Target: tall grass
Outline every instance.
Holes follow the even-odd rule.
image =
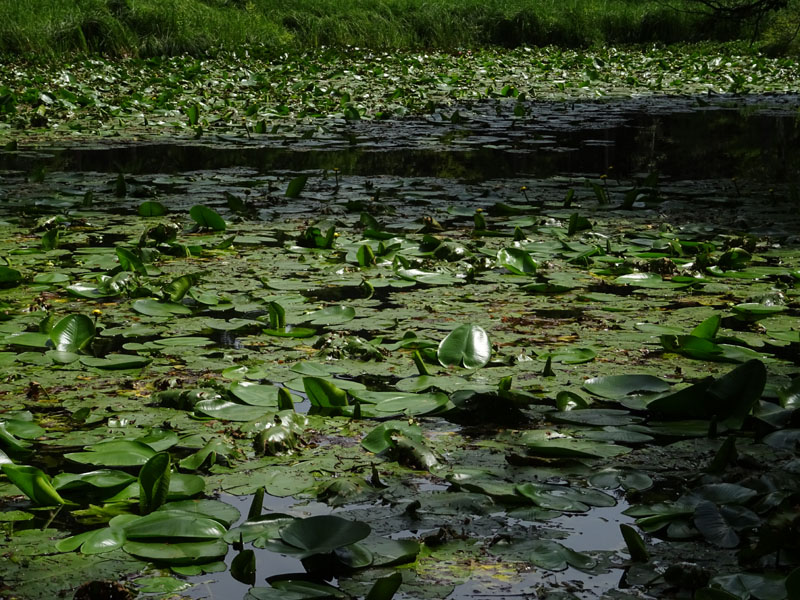
[[[450,48],[495,45],[507,46],[555,44],[569,46],[655,42],[671,43],[747,36],[742,23],[721,23],[706,16],[677,11],[660,0],[26,0],[0,0],[0,53],[44,56],[76,51],[141,56],[187,52],[197,54],[218,49],[262,48],[268,51],[290,47],[343,46],[348,45],[378,48]],[[784,31],[792,28],[784,22]]]

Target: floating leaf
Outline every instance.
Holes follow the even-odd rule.
[[[173,595],[192,587],[191,583],[173,577],[163,576],[150,577],[136,579],[137,589],[138,593],[146,594]]]
[[[69,275],[62,273],[40,273],[33,277],[33,282],[40,284],[56,284],[65,283],[69,281],[70,279]]]
[[[550,416],[557,421],[561,422],[572,423],[595,426],[622,426],[631,424],[641,422],[641,418],[635,417],[628,411],[616,409],[575,409],[567,411],[550,413]]]
[[[64,495],[80,494],[86,496],[100,491],[110,495],[126,487],[137,479],[133,476],[120,470],[98,470],[78,474],[62,473],[54,477],[52,483],[54,488]]]
[[[272,513],[255,517],[251,517],[241,524],[225,534],[224,539],[230,543],[234,543],[240,540],[245,543],[253,542],[259,539],[265,540],[274,539],[279,537],[279,532],[286,526],[295,520],[295,518],[285,514],[279,513]]]
[[[271,588],[255,587],[250,588],[243,600],[316,600],[344,599],[349,597],[337,588],[323,583],[317,583],[300,579],[296,580],[290,579],[279,580],[270,577]]]
[[[156,217],[165,215],[167,211],[166,207],[162,203],[155,201],[147,201],[140,204],[138,210],[139,217]]]
[[[620,529],[632,560],[638,562],[646,562],[649,558],[645,545],[641,537],[635,529],[629,525],[625,524],[620,524]]]
[[[170,317],[176,315],[187,314],[191,314],[191,310],[188,306],[181,304],[169,302],[160,302],[154,299],[139,299],[132,303],[132,309],[141,314],[156,317]]]
[[[123,546],[124,551],[141,559],[173,565],[184,565],[203,564],[225,556],[228,550],[228,544],[218,540],[203,542],[154,543],[132,541],[128,540]]]
[[[544,432],[534,431],[523,434],[521,440],[527,447],[529,453],[536,456],[559,458],[607,458],[621,455],[630,452],[629,448],[606,443],[568,437],[561,435],[549,436]]]
[[[171,459],[168,452],[159,452],[148,459],[141,469],[139,475],[140,496],[139,500],[140,514],[148,514],[161,506],[166,500],[169,490],[171,474]]]
[[[714,577],[709,583],[709,588],[722,590],[731,594],[737,598],[756,598],[760,600],[794,600],[786,597],[785,578],[779,575],[765,575],[753,573],[738,573],[730,575],[722,575]]]
[[[140,466],[145,464],[156,452],[149,446],[141,442],[128,440],[117,440],[113,441],[101,442],[87,447],[87,451],[64,454],[64,457],[75,462],[100,466]]]
[[[122,547],[126,539],[124,531],[120,528],[106,527],[92,532],[83,542],[80,547],[81,553],[88,555],[99,554],[115,550]]]
[[[96,333],[94,324],[90,318],[84,315],[69,315],[59,320],[50,332],[50,337],[56,349],[61,352],[79,352],[89,345]]]
[[[557,350],[538,354],[538,359],[543,360],[551,359],[554,362],[569,364],[582,364],[594,360],[596,353],[592,348],[565,348]]]
[[[755,321],[773,315],[780,313],[786,310],[786,306],[768,304],[750,303],[734,305],[732,309],[736,316],[744,320],[751,321]]]
[[[346,392],[328,380],[317,377],[304,377],[303,382],[304,388],[309,400],[313,406],[324,409],[347,406],[348,402]]]
[[[120,267],[123,271],[128,271],[137,273],[141,275],[147,275],[147,270],[140,257],[135,254],[131,251],[123,247],[117,246],[115,251],[119,261]]]
[[[605,398],[614,399],[619,399],[631,396],[646,394],[662,393],[670,389],[669,383],[657,377],[650,375],[613,375],[609,376],[592,378],[584,382],[583,387],[592,394]]]
[[[517,275],[534,275],[537,270],[537,265],[528,252],[518,248],[509,247],[499,250],[497,254],[497,263],[511,272]]]
[[[253,550],[247,549],[239,552],[232,561],[230,569],[232,577],[240,582],[251,586],[255,584],[256,572],[256,558]]]
[[[617,277],[614,283],[631,285],[635,287],[659,289],[673,289],[685,287],[691,284],[685,283],[680,283],[664,280],[661,275],[654,273],[632,273]]]
[[[178,510],[171,509],[169,510],[159,510],[131,521],[124,526],[126,534],[128,540],[147,541],[162,540],[166,541],[211,540],[221,539],[227,531],[218,521],[195,514]]]
[[[366,596],[366,600],[391,600],[402,583],[402,576],[398,571],[389,575],[377,579]]]
[[[198,401],[194,406],[194,412],[216,419],[240,422],[252,421],[261,417],[267,412],[267,407],[246,405],[233,402],[219,398],[215,398]]]
[[[223,218],[214,210],[204,205],[193,205],[190,210],[190,217],[201,227],[215,231],[224,231],[226,228],[226,224]]]
[[[277,408],[278,404],[278,400],[279,388],[269,385],[258,384],[251,382],[235,382],[228,387],[230,391],[236,398],[249,405]]]
[[[80,362],[86,366],[106,370],[142,369],[150,363],[152,359],[136,355],[116,354],[110,354],[103,358],[87,357],[81,357]]]
[[[36,467],[10,464],[2,464],[0,466],[8,479],[27,496],[36,506],[54,506],[67,503],[58,493],[53,486],[49,477],[42,471]]]
[[[295,520],[280,531],[280,537],[284,542],[301,550],[308,555],[329,553],[340,547],[355,543],[367,537],[371,530],[370,526],[364,522],[347,520],[333,515],[321,515]]]
[[[354,319],[356,312],[352,307],[337,305],[335,306],[329,306],[305,316],[303,321],[308,322],[312,325],[332,325],[344,323]]]
[[[464,324],[453,330],[439,345],[437,351],[437,358],[444,367],[463,366],[470,369],[481,368],[489,362],[491,355],[491,345],[488,335],[484,329],[476,325]]]
[[[304,189],[308,179],[308,176],[302,175],[291,180],[286,189],[285,196],[289,198],[296,198],[300,196]]]
[[[560,571],[566,569],[568,565],[581,570],[591,569],[596,563],[594,559],[585,554],[574,551],[559,543],[551,540],[537,540],[532,543],[530,559],[533,564],[542,568],[554,571]]]
[[[739,537],[733,528],[729,525],[713,502],[705,501],[696,506],[694,516],[694,524],[708,542],[716,546],[722,548],[734,548],[738,546],[739,542]]]
[[[190,513],[198,516],[207,517],[217,521],[225,527],[229,526],[240,518],[240,511],[235,507],[228,503],[217,500],[205,498],[182,500],[169,502],[161,506],[157,511],[180,511],[184,513]]]
[[[6,286],[6,287],[15,285],[22,281],[23,278],[21,272],[15,269],[5,266],[0,266],[0,286]]]

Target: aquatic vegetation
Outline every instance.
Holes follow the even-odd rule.
[[[609,99],[654,94],[702,94],[776,92],[798,92],[798,61],[769,58],[733,44],[689,47],[601,48],[586,50],[522,47],[511,50],[483,49],[454,52],[393,53],[352,48],[346,51],[320,49],[284,53],[274,58],[242,60],[234,55],[221,54],[212,58],[177,57],[142,59],[77,58],[56,66],[5,60],[0,87],[0,138],[13,146],[31,138],[72,136],[157,135],[191,131],[196,137],[218,134],[256,141],[271,133],[323,141],[333,124],[322,117],[333,117],[351,124],[362,119],[386,119],[427,113],[436,121],[467,122],[479,117],[470,111],[471,103],[488,100],[509,106],[515,120],[533,117],[539,100]],[[297,197],[305,184],[302,174],[287,184],[286,197]],[[125,195],[125,177],[118,175],[115,194]],[[459,108],[443,114],[437,111],[457,104]],[[605,188],[595,181],[601,198]],[[130,193],[142,195],[144,190],[133,188]]]
[[[469,88],[431,78],[432,96],[408,104],[409,113],[434,103],[422,116],[384,122],[373,110],[387,99],[357,98],[358,78],[348,95],[318,94],[325,118],[299,116],[312,92],[301,78],[283,115],[244,109],[256,96],[230,97],[229,116],[191,86],[169,101],[152,133],[189,132],[168,142],[131,140],[160,92],[153,87],[135,113],[122,93],[115,110],[87,102],[84,112],[15,97],[5,123],[46,115],[52,129],[2,130],[14,138],[0,154],[2,408],[0,414],[0,521],[5,533],[0,582],[22,598],[50,596],[84,583],[123,575],[140,594],[178,594],[199,579],[219,579],[236,598],[460,597],[463,587],[504,595],[539,589],[545,598],[577,597],[547,577],[556,570],[600,593],[618,594],[617,581],[637,594],[791,598],[797,590],[798,290],[797,214],[798,134],[793,96],[667,98],[569,105],[519,99],[554,79],[521,84],[496,80],[486,93],[469,95],[497,74],[488,62]],[[467,57],[401,57],[417,77],[460,60],[472,69],[478,54]],[[786,89],[794,65],[750,58],[777,71],[769,84]],[[523,49],[508,55],[506,67],[542,54]],[[81,142],[88,132],[112,136],[90,146]],[[710,79],[673,88],[697,91]]]

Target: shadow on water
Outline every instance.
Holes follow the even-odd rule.
[[[103,145],[0,152],[0,169],[120,172],[127,174],[171,173],[247,166],[260,172],[338,169],[345,175],[385,175],[453,178],[477,181],[521,175],[547,177],[562,173],[603,174],[612,168],[619,177],[657,170],[663,176],[690,179],[746,177],[754,179],[783,181],[796,175],[800,166],[800,128],[796,110],[764,110],[751,106],[682,106],[670,113],[662,105],[584,104],[567,109],[533,104],[527,119],[516,119],[476,114],[466,120],[418,119],[394,122],[360,122],[336,126],[321,136],[287,136],[280,133],[237,137],[208,134],[200,140],[180,138],[147,142],[107,142]]]

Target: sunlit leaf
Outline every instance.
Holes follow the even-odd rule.
[[[90,318],[84,315],[76,314],[78,315],[69,315],[61,319],[53,328],[50,332],[50,338],[55,346],[56,350],[63,352],[78,352],[84,349],[92,340],[96,333],[94,324]]]
[[[226,223],[218,213],[212,209],[204,205],[194,205],[190,210],[190,217],[201,227],[215,231],[224,231],[226,228]]]
[[[463,366],[470,369],[481,368],[489,362],[492,350],[488,334],[479,325],[465,324],[456,328],[442,340],[437,350],[437,357],[442,366]]]

